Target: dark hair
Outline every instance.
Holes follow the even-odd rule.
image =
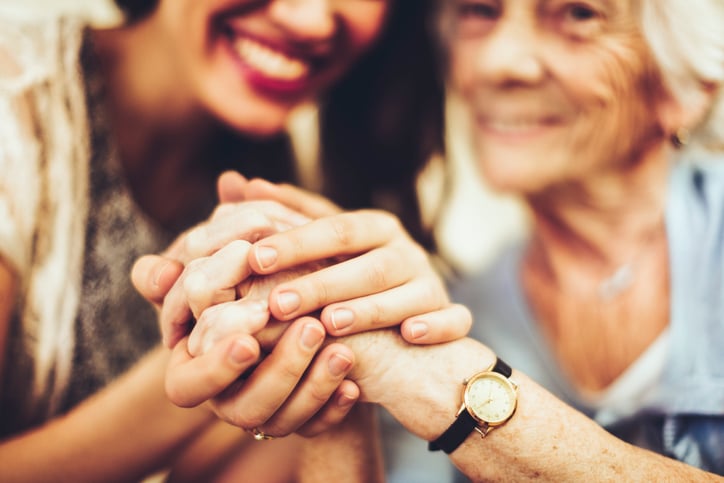
[[[435,0],[391,0],[391,10],[384,32],[372,48],[326,93],[320,107],[321,165],[324,178],[322,193],[346,209],[376,207],[388,210],[398,216],[414,238],[431,251],[435,246],[431,230],[423,226],[417,196],[416,183],[418,174],[435,152],[443,153],[444,105],[444,90],[442,77],[436,61],[436,45],[431,28]],[[238,168],[248,177],[262,177],[271,181],[296,182],[289,140],[284,135],[262,141],[248,139],[237,133],[229,133],[228,153],[243,157],[243,168],[237,161],[217,160],[215,170]],[[146,16],[157,6],[158,0],[115,0],[130,22]]]
[[[152,12],[156,7],[158,3],[158,0],[114,0],[116,5],[123,13],[127,22],[132,22],[144,17]]]
[[[434,241],[429,229],[423,227],[416,192],[417,175],[436,152],[444,153],[444,85],[442,73],[438,65],[431,16],[434,12],[434,0],[396,0],[386,30],[373,48],[329,91],[321,108],[321,161],[325,180],[323,193],[346,208],[379,207],[395,213],[418,242],[430,249],[434,248]]]

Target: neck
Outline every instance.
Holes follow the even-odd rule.
[[[107,109],[123,169],[137,203],[149,216],[168,228],[175,228],[184,224],[185,214],[196,205],[196,201],[213,194],[214,175],[208,167],[208,160],[219,154],[220,146],[229,146],[223,141],[230,139],[230,132],[198,105],[176,64],[157,34],[154,18],[149,19],[130,26],[93,32],[93,43],[102,61],[101,72],[105,80]]]
[[[530,197],[528,201],[533,213],[534,235],[528,256],[528,265],[538,271],[545,270],[549,277],[560,280],[572,271],[571,266],[582,276],[599,280],[610,276],[620,267],[637,257],[648,244],[657,239],[665,239],[664,215],[669,163],[668,146],[663,142],[654,149],[650,150],[637,162],[612,172],[597,174],[588,179],[570,183]]]
[[[107,100],[115,134],[123,151],[124,164],[130,169],[145,169],[146,147],[151,146],[162,146],[180,152],[187,152],[202,139],[213,137],[221,126],[200,106],[193,95],[187,76],[182,73],[171,50],[163,41],[163,36],[158,33],[155,17],[151,16],[147,19],[131,25],[113,29],[93,31],[93,40],[102,62],[102,71],[107,88]]]

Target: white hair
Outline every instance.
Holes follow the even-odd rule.
[[[715,90],[714,99],[708,114],[699,125],[692,128],[692,146],[709,150],[724,150],[724,57],[724,0],[639,0],[641,28],[666,86],[678,102],[684,105],[694,102],[694,95],[705,85],[713,86]]]

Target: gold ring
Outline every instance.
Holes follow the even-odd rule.
[[[252,428],[250,431],[256,441],[268,440],[272,440],[276,438],[274,437],[266,434],[256,428]]]

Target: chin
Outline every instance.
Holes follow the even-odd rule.
[[[290,109],[279,109],[266,108],[258,110],[248,109],[224,113],[219,116],[226,125],[232,129],[243,135],[262,138],[275,136],[285,131],[287,127],[287,123],[290,113]]]

